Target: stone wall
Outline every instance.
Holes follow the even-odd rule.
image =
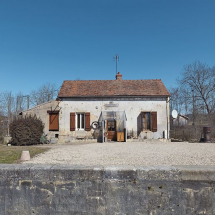
[[[215,195],[214,191],[215,173],[215,166],[183,166],[161,167],[114,167],[104,168],[96,167],[92,168],[77,166],[47,165],[23,165],[0,165],[0,214],[22,215],[37,214],[53,214],[51,215],[82,214],[87,215],[106,214],[110,215],[139,214],[163,214],[167,215],[172,214],[215,214]]]
[[[55,134],[59,134],[59,131],[49,131],[49,113],[48,115],[47,111],[54,110],[60,110],[58,106],[59,104],[59,102],[55,100],[54,100],[47,102],[36,106],[30,109],[23,111],[23,117],[27,115],[32,115],[32,116],[36,115],[44,124],[44,133],[47,134],[48,134],[48,139],[53,138],[55,138]]]

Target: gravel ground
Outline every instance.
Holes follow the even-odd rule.
[[[119,166],[123,165],[142,166],[151,165],[149,166],[166,165],[215,165],[215,143],[187,143],[177,142],[167,143],[155,141],[156,142],[126,142],[128,143],[120,142],[96,143],[77,144],[63,145],[53,145],[49,151],[39,155],[26,163],[43,164],[70,164],[74,165],[97,166]]]

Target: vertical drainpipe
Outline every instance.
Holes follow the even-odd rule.
[[[104,121],[102,117],[102,143],[104,143]]]
[[[104,123],[103,112],[104,100],[102,100],[101,110],[102,120],[102,143],[104,143]]]
[[[170,100],[168,96],[167,98],[166,103],[166,107],[167,121],[167,139],[169,139],[169,124],[170,126],[169,121],[169,102]]]
[[[126,118],[125,120],[125,125],[126,129],[125,138],[125,142],[127,142],[127,127]]]

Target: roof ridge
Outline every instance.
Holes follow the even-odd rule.
[[[156,81],[156,80],[163,81],[161,79],[124,79],[120,81],[151,81],[149,80]],[[64,80],[64,82],[69,81],[73,81],[71,82],[76,81],[78,81],[76,82],[81,81],[118,81],[115,79],[111,80]]]

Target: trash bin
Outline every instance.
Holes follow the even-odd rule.
[[[211,127],[207,126],[206,126],[204,127],[203,127],[204,141],[205,142],[211,142]]]

